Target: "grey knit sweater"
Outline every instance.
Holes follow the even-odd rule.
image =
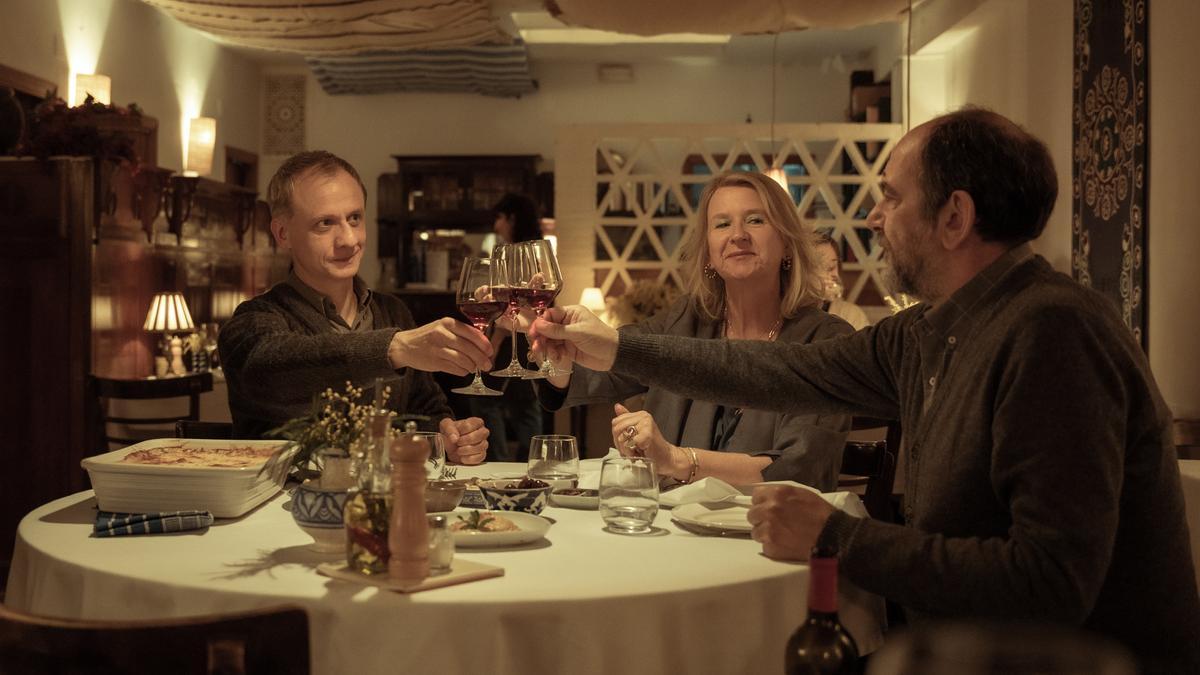
[[[386,354],[394,333],[415,327],[410,313],[400,299],[372,292],[370,301],[374,330],[335,333],[325,315],[288,283],[279,283],[265,293],[241,304],[219,335],[219,351],[228,383],[235,438],[258,438],[273,427],[310,411],[314,397],[327,388],[343,391],[346,380],[368,390],[378,376],[392,389],[388,407],[401,413],[429,415],[436,420],[452,415],[444,394],[428,373],[407,369],[399,371],[392,368]]]
[[[840,545],[843,573],[857,585],[903,604],[914,623],[933,618],[1042,619],[1081,626],[1124,642],[1138,657],[1145,672],[1200,672],[1200,613],[1176,455],[1170,435],[1171,414],[1158,392],[1144,355],[1107,300],[1054,271],[1044,260],[1020,246],[996,262],[934,312],[921,305],[848,337],[810,344],[712,341],[660,336],[622,336],[614,369],[692,397],[789,412],[839,412],[900,419],[905,432],[908,527],[835,513],[820,536]]]

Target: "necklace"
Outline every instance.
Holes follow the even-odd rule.
[[[764,341],[773,342],[782,326],[783,318],[781,317],[776,322],[772,328],[768,332]],[[727,305],[724,310],[723,321],[723,334],[724,338],[729,339],[729,331],[728,310]]]

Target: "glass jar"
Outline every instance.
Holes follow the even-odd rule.
[[[344,520],[347,536],[347,562],[350,569],[366,575],[387,575],[388,543],[388,528],[391,499],[391,465],[389,456],[390,428],[392,413],[385,411],[377,411],[369,417],[366,440],[360,447],[356,486],[352,488],[344,511]]]

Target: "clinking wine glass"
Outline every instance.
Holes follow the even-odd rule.
[[[520,302],[512,292],[514,281],[518,274],[517,269],[519,250],[515,244],[501,244],[494,248],[491,255],[495,285],[494,294],[497,300],[503,300],[508,302],[506,313],[511,320],[512,338],[512,354],[510,363],[505,368],[491,372],[493,376],[505,377],[534,378],[539,377],[538,371],[527,369],[519,363],[517,352],[517,317],[520,307]]]
[[[537,316],[541,317],[547,308],[551,306],[563,287],[563,277],[549,241],[545,240],[535,240],[519,243],[515,278],[511,279],[513,286],[513,293],[521,304],[534,310]],[[537,379],[570,374],[570,369],[555,368],[546,354],[537,374],[526,376],[527,379]]]
[[[493,290],[494,278],[492,260],[484,258],[469,257],[464,260],[457,291],[456,302],[459,310],[477,330],[484,332],[505,310],[508,304],[506,300],[497,299]],[[480,371],[476,368],[473,381],[469,385],[451,390],[454,393],[470,395],[499,396],[501,392],[486,386],[481,377]]]

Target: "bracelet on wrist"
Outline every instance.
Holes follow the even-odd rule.
[[[690,453],[690,469],[688,477],[681,483],[685,485],[692,483],[695,479],[699,466],[699,460],[695,449],[691,447],[683,449]]]

